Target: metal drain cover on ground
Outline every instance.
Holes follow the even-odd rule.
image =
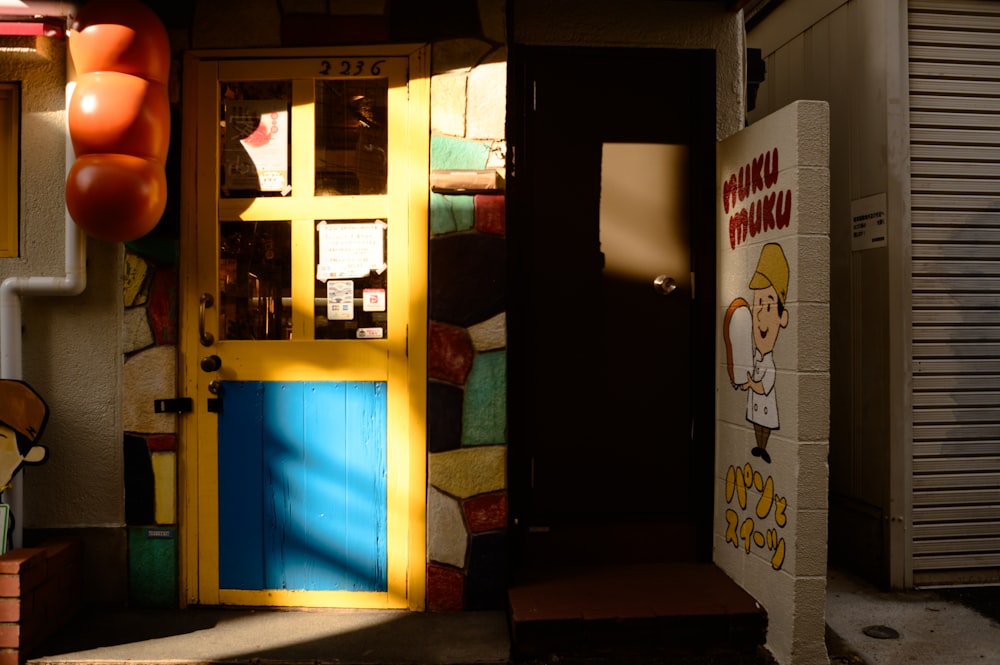
[[[882,625],[873,625],[864,628],[863,631],[867,636],[878,639],[899,639],[899,632],[890,627]]]

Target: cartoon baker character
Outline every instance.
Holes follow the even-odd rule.
[[[752,292],[752,300],[750,304],[752,336],[754,348],[752,369],[746,373],[746,382],[736,382],[736,387],[748,392],[746,419],[753,424],[757,444],[751,451],[754,456],[760,457],[769,464],[771,460],[766,448],[771,431],[779,428],[779,424],[775,385],[776,371],[773,356],[773,352],[780,330],[788,326],[789,314],[785,308],[789,279],[789,266],[781,246],[775,243],[767,243],[762,248],[755,271],[748,285]]]
[[[24,464],[38,464],[46,460],[48,450],[37,443],[48,418],[48,407],[40,395],[24,382],[15,380],[0,380],[0,492],[6,491],[11,484],[13,478]]]

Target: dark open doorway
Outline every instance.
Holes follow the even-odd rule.
[[[508,126],[511,159],[508,195],[508,235],[510,254],[509,340],[510,480],[514,564],[711,560],[714,438],[715,242],[714,201],[715,127],[715,52],[652,49],[519,47],[511,51]],[[664,211],[664,224],[638,222],[650,207]]]

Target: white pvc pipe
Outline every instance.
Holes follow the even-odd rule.
[[[86,287],[85,257],[86,253],[86,236],[66,213],[65,275],[61,277],[55,276],[16,276],[5,279],[0,285],[0,379],[23,379],[21,331],[21,296],[78,296]]]
[[[86,236],[66,211],[65,216],[65,276],[12,276],[0,282],[0,379],[23,380],[23,366],[21,296],[75,296],[83,292],[86,286]],[[9,505],[13,515],[17,518],[22,516],[23,494],[19,474],[3,497]],[[12,536],[12,547],[22,546],[23,521],[15,518]],[[66,132],[65,167],[67,172],[75,160],[75,155],[67,128]],[[67,109],[74,85],[68,84],[66,96]]]

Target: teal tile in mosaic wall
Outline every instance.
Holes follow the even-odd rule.
[[[169,608],[177,606],[177,550],[176,529],[171,527],[128,527],[129,585],[129,602],[131,607],[152,608]]]
[[[447,195],[436,193],[431,193],[430,200],[430,223],[431,233],[435,235],[470,230],[475,226],[475,197],[466,195]]]
[[[487,162],[490,152],[490,144],[440,136],[431,136],[430,155],[431,169],[477,170],[486,168]]]
[[[463,417],[463,430],[462,441],[463,445],[501,444],[506,443],[506,410],[506,351],[500,351],[477,355],[466,383]]]

